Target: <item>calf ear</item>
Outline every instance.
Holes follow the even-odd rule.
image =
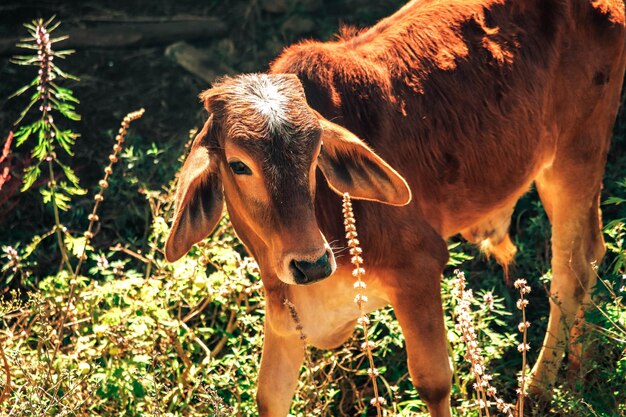
[[[355,199],[372,200],[392,205],[401,206],[408,204],[411,200],[411,191],[405,179],[399,174],[362,141],[348,130],[327,120],[318,114],[321,126],[323,130],[322,135],[323,146],[319,156],[318,165],[333,190],[340,194],[347,192]]]
[[[209,133],[212,121],[211,116],[194,140],[191,150],[181,170],[176,195],[176,204],[174,220],[165,245],[165,256],[167,261],[172,262],[177,260],[187,253],[192,245],[207,237],[214,229],[221,217],[223,206],[222,184],[218,175],[219,170],[215,158],[210,158],[209,151],[207,147],[206,138]]]

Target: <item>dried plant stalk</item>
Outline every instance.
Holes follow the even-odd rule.
[[[522,354],[522,367],[521,374],[518,380],[519,382],[517,408],[517,417],[523,417],[524,413],[524,401],[527,394],[527,351],[531,348],[527,341],[527,330],[530,326],[530,322],[526,321],[526,307],[528,304],[528,300],[523,297],[531,292],[531,288],[527,285],[527,281],[524,279],[519,279],[515,281],[514,286],[519,290],[520,296],[516,306],[522,311],[522,322],[519,322],[518,329],[522,334],[523,339],[521,344],[518,345],[518,349]]]
[[[315,386],[313,378],[313,366],[309,352],[308,345],[308,339],[304,331],[304,328],[298,313],[296,307],[289,299],[285,298],[283,304],[288,308],[292,320],[296,326],[296,330],[298,331],[300,340],[303,342],[304,358],[304,363],[307,370],[306,374],[306,378],[308,382],[308,386],[311,387]],[[306,408],[307,416],[311,411],[308,406],[314,402],[310,400],[307,404]],[[317,391],[313,390],[315,397],[316,402],[319,398]]]
[[[143,116],[145,110],[141,109],[127,114],[122,121],[121,126],[116,137],[116,141],[113,147],[113,151],[109,156],[109,163],[104,170],[105,174],[104,178],[99,181],[100,190],[94,198],[95,202],[92,212],[88,217],[89,223],[87,230],[84,234],[85,240],[75,269],[70,282],[70,290],[67,303],[67,307],[63,312],[57,332],[58,337],[48,372],[49,377],[51,374],[51,368],[59,349],[63,339],[63,332],[67,320],[68,314],[75,297],[77,277],[80,271],[83,262],[86,258],[86,250],[93,236],[93,229],[95,222],[99,220],[97,213],[100,204],[104,199],[104,191],[108,186],[108,179],[112,172],[112,167],[118,160],[118,154],[121,150],[126,134],[131,122],[136,120]]]
[[[470,372],[476,381],[473,386],[478,396],[478,405],[479,415],[483,415],[490,416],[489,410],[490,404],[489,398],[493,399],[498,410],[509,417],[513,417],[512,411],[513,405],[504,401],[502,398],[498,397],[496,388],[492,386],[490,381],[494,378],[486,371],[485,362],[477,337],[473,322],[471,308],[471,304],[474,297],[471,289],[466,289],[466,282],[464,273],[459,270],[455,270],[456,275],[455,286],[452,294],[459,300],[454,310],[457,317],[457,322],[456,326],[457,330],[461,332],[461,339],[466,346],[467,352],[464,358],[470,362]]]
[[[379,395],[379,391],[377,381],[380,371],[375,367],[372,349],[375,345],[373,341],[369,339],[368,326],[370,322],[364,307],[368,300],[367,296],[361,292],[367,287],[363,279],[365,271],[363,267],[362,250],[359,245],[357,230],[351,200],[349,193],[343,194],[343,213],[345,230],[351,257],[351,262],[354,266],[353,275],[356,279],[354,286],[356,291],[356,295],[354,300],[359,309],[360,315],[357,321],[363,330],[364,342],[361,347],[365,352],[369,362],[369,367],[367,372],[371,379],[374,393],[374,398],[369,402],[377,409],[377,416],[380,417],[385,414],[383,407],[386,403],[385,399]]]
[[[112,172],[112,167],[118,160],[118,155],[122,148],[122,145],[125,140],[125,136],[129,127],[131,122],[136,120],[143,116],[145,111],[143,108],[127,114],[122,121],[121,126],[116,137],[116,142],[113,147],[113,151],[109,156],[109,164],[104,168],[105,175],[103,179],[99,181],[100,190],[94,198],[95,202],[92,212],[88,217],[89,223],[87,231],[84,234],[85,240],[78,263],[74,271],[73,278],[77,277],[83,262],[86,258],[86,249],[90,241],[93,237],[93,229],[95,222],[100,221],[97,212],[99,206],[104,199],[103,193],[108,186],[108,180]]]

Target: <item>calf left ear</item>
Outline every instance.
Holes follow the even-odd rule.
[[[347,129],[329,121],[318,114],[319,121],[323,130],[322,135],[323,145],[318,162],[319,167],[333,190],[340,194],[347,192],[355,199],[370,200],[397,206],[403,206],[411,202],[411,191],[405,179],[399,174],[362,141]]]
[[[222,184],[219,178],[217,162],[211,158],[205,140],[209,132],[212,121],[212,115],[195,139],[190,152],[180,172],[176,197],[176,205],[174,219],[165,247],[165,256],[168,262],[175,261],[185,255],[192,245],[206,238],[213,230],[221,218],[223,203]]]

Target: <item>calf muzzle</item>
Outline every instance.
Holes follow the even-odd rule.
[[[328,251],[327,251],[318,259],[312,262],[304,260],[299,261],[294,259],[290,263],[290,269],[294,277],[295,284],[304,285],[311,284],[321,280],[331,275],[332,273],[332,268]]]

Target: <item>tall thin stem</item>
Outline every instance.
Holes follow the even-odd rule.
[[[512,411],[513,406],[498,396],[496,388],[491,385],[492,375],[488,373],[485,364],[485,360],[477,337],[478,335],[473,323],[473,319],[471,305],[474,298],[473,293],[471,289],[466,289],[466,282],[464,273],[457,269],[454,274],[456,274],[455,287],[452,294],[456,297],[458,301],[455,307],[456,321],[457,321],[456,328],[461,334],[461,339],[465,345],[467,350],[465,357],[470,362],[470,372],[476,381],[474,386],[478,399],[478,410],[480,415],[490,416],[489,408],[492,404],[489,399],[495,400],[495,405],[498,410],[509,417],[513,417]]]
[[[61,252],[62,260],[69,272],[73,270],[72,266],[69,260],[69,258],[63,237],[65,227],[61,224],[58,207],[56,203],[56,181],[54,175],[52,163],[52,158],[48,162],[49,172],[50,178],[49,187],[51,194],[51,202],[52,204],[55,222],[55,234],[56,234],[60,252]]]
[[[62,258],[62,260],[69,272],[73,269],[70,261],[63,237],[64,227],[61,223],[60,219],[58,206],[56,201],[57,185],[53,168],[53,162],[56,158],[55,148],[53,139],[54,133],[54,123],[53,118],[49,113],[51,109],[50,102],[50,91],[51,71],[53,56],[51,45],[50,36],[44,24],[42,23],[36,26],[35,34],[37,41],[38,49],[38,53],[37,57],[40,63],[38,91],[41,102],[39,109],[42,113],[41,120],[44,126],[43,131],[46,149],[45,161],[47,161],[49,174],[49,182],[48,186],[50,190],[55,223],[55,231]]]
[[[527,362],[527,352],[530,348],[530,347],[527,341],[527,330],[530,326],[530,324],[526,319],[526,308],[528,304],[528,300],[523,296],[532,292],[525,279],[517,279],[514,284],[515,288],[519,289],[520,297],[517,303],[517,307],[522,311],[522,321],[518,325],[518,329],[522,334],[523,339],[518,348],[522,355],[522,365],[521,374],[519,378],[518,398],[517,407],[517,417],[523,417],[524,413],[524,401],[527,394],[526,388],[527,382],[526,372]]]
[[[371,380],[374,393],[374,397],[370,402],[376,409],[378,417],[384,416],[383,407],[387,402],[379,393],[377,378],[380,373],[375,366],[372,350],[375,344],[369,338],[369,326],[370,321],[365,308],[368,298],[363,292],[366,287],[363,277],[365,273],[363,266],[362,250],[359,245],[356,223],[352,206],[350,195],[346,192],[343,196],[343,207],[344,225],[349,248],[350,248],[351,262],[354,266],[353,275],[356,279],[354,286],[356,291],[356,295],[354,300],[358,307],[360,316],[356,322],[362,326],[364,341],[362,348],[365,352],[369,363],[369,367],[367,372]]]
[[[131,122],[141,117],[144,112],[144,108],[140,110],[127,114],[123,120],[120,129],[116,138],[116,142],[113,148],[113,152],[109,157],[109,163],[105,169],[105,176],[99,183],[100,189],[94,198],[95,202],[92,212],[88,217],[89,223],[87,230],[84,234],[85,239],[81,251],[76,268],[74,269],[70,283],[70,290],[67,302],[67,307],[63,312],[57,332],[58,336],[48,371],[48,377],[50,377],[52,364],[57,354],[63,339],[64,329],[71,306],[74,301],[76,290],[77,278],[84,260],[86,259],[86,250],[93,235],[93,229],[94,225],[99,219],[97,212],[100,204],[104,199],[103,193],[108,186],[108,179],[112,172],[112,167],[118,160],[117,156],[122,147],[128,128]]]

